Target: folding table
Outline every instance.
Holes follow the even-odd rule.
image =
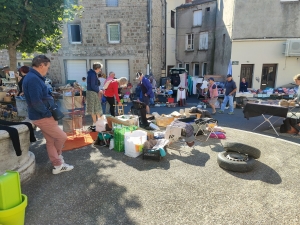
[[[262,116],[264,119],[264,121],[252,130],[256,130],[259,127],[266,122],[268,122],[278,136],[280,136],[279,135],[273,125],[274,123],[278,121],[278,119],[272,123],[270,119],[274,116],[287,118],[286,117],[288,112],[288,107],[284,107],[279,105],[261,104],[257,103],[247,103],[244,108],[243,113],[244,113],[244,117],[248,119],[251,117]],[[269,115],[269,117],[264,116],[266,115]]]

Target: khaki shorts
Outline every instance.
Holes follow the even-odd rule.
[[[209,99],[209,104],[211,105],[215,105],[216,101],[217,103],[218,97],[213,98]]]

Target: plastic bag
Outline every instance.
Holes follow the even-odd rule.
[[[96,125],[96,130],[97,132],[101,132],[106,131],[106,128],[107,120],[105,115],[102,115],[98,120],[95,125]]]
[[[114,139],[111,139],[110,141],[109,148],[110,150],[114,149]]]

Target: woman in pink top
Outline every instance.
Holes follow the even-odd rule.
[[[218,91],[217,86],[214,82],[214,78],[212,77],[211,76],[208,80],[209,84],[209,91],[210,95],[209,99],[209,103],[212,108],[212,113],[211,113],[212,115],[216,114],[215,103],[217,102],[218,96]]]

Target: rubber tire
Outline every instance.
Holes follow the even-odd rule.
[[[225,152],[221,152],[218,154],[217,161],[220,167],[226,170],[228,170],[236,172],[248,172],[252,170],[254,168],[256,160],[249,156],[248,157],[248,161],[233,161],[226,158],[226,154],[229,152],[223,151]]]
[[[225,142],[223,146],[224,146],[225,151],[230,151],[237,152],[242,154],[246,154],[250,156],[255,159],[258,159],[260,157],[261,153],[261,151],[260,150],[256,148],[245,144],[234,142]]]

